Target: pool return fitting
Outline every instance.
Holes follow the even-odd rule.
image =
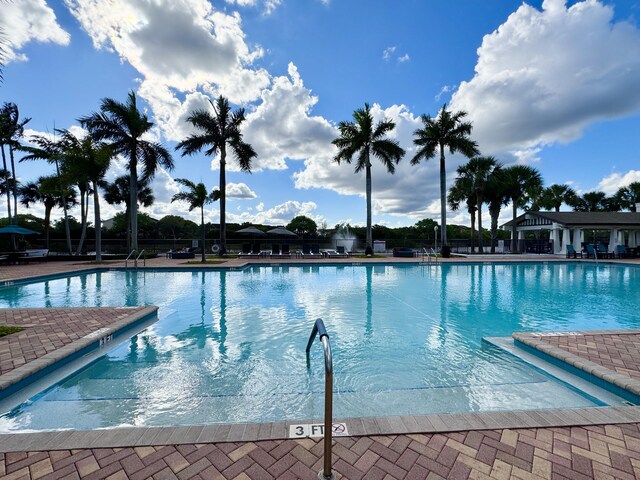
[[[315,322],[306,348],[307,366],[310,367],[310,350],[317,334],[323,346],[325,361],[325,407],[324,430],[324,468],[318,472],[318,480],[335,480],[335,475],[332,471],[332,407],[333,375],[331,345],[329,339],[323,320],[319,318]]]

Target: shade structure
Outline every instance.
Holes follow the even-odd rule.
[[[249,226],[239,230],[235,233],[254,235],[265,235],[265,233],[257,228],[253,226]]]
[[[0,234],[9,234],[30,235],[37,234],[41,233],[16,225],[9,225],[0,228]]]
[[[265,232],[268,234],[274,235],[289,236],[297,236],[297,234],[283,227],[277,227]]]

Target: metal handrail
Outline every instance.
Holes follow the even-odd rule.
[[[332,396],[333,390],[333,372],[331,347],[329,339],[323,320],[319,318],[315,322],[306,348],[307,362],[309,366],[309,352],[317,334],[322,342],[324,352],[325,362],[325,408],[324,431],[324,467],[318,474],[319,479],[331,480],[335,478],[332,468],[332,406],[333,400]]]
[[[422,252],[422,263],[425,263],[425,255],[427,258],[427,263],[431,265],[431,255],[433,254],[434,261],[437,265],[438,261],[437,258],[437,254],[433,248],[429,250],[426,249],[426,247],[423,247]]]
[[[145,252],[144,248],[136,258],[134,263],[136,268],[137,268],[138,265],[138,261],[140,258]],[[147,256],[143,257],[143,266],[146,266],[146,257]]]
[[[437,253],[434,248],[432,248],[430,249],[431,253],[433,253],[435,264],[439,263],[438,262],[438,258]]]
[[[128,262],[131,257],[136,251],[137,250],[133,249],[126,258],[125,261],[125,268],[128,268]]]

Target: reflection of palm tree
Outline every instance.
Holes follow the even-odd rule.
[[[366,290],[367,312],[367,316],[365,328],[365,335],[367,339],[371,339],[373,334],[372,315],[372,282],[373,266],[369,265],[365,267],[366,269]]]

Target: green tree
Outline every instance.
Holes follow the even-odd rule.
[[[501,168],[501,166],[494,157],[474,157],[465,165],[458,170],[459,174],[462,168],[462,175],[468,177],[470,181],[472,194],[475,196],[475,203],[477,208],[478,228],[478,249],[479,253],[483,253],[483,238],[482,215],[482,206],[485,201],[485,196],[487,189],[488,180],[495,170]]]
[[[0,169],[0,194],[7,196],[7,210],[8,216],[7,218],[9,223],[12,223],[11,202],[10,200],[13,189],[15,182],[11,172],[6,169]]]
[[[424,240],[428,240],[433,233],[435,239],[436,228],[434,227],[439,227],[438,223],[432,219],[422,219],[415,224],[413,228],[414,228],[417,235],[426,239]]]
[[[286,228],[300,235],[313,236],[317,234],[317,226],[316,222],[312,219],[304,215],[300,215],[293,218]]]
[[[101,103],[100,112],[96,112],[84,117],[80,118],[81,125],[88,129],[92,137],[97,141],[109,141],[114,153],[122,155],[128,159],[130,199],[131,249],[138,250],[138,205],[137,201],[138,175],[138,162],[142,165],[142,178],[146,180],[152,179],[160,166],[172,171],[174,165],[171,156],[164,146],[154,142],[144,140],[144,136],[150,131],[154,124],[138,108],[135,92],[131,91],[125,103],[118,102],[110,98],[104,98]]]
[[[616,193],[615,196],[623,209],[629,210],[633,212],[637,212],[637,208],[636,206],[640,201],[640,182],[631,182],[628,186],[620,188]]]
[[[130,236],[131,238],[131,223],[130,219],[131,213],[131,205],[130,184],[128,176],[121,176],[116,178],[113,182],[101,182],[101,185],[104,190],[104,200],[111,205],[118,205],[125,204],[125,209],[124,218],[126,221],[126,226],[123,230],[126,234],[127,249],[131,250]],[[148,185],[148,180],[143,179],[138,181],[136,190],[137,196],[137,203],[145,207],[151,206],[154,202],[155,198],[151,189]]]
[[[581,212],[588,212],[607,211],[609,208],[607,195],[603,192],[599,191],[585,192],[582,196],[578,197],[574,205],[574,210]]]
[[[447,200],[450,207],[453,211],[459,210],[462,202],[465,202],[470,218],[471,229],[469,238],[472,252],[474,251],[475,225],[476,217],[476,213],[478,209],[476,196],[473,190],[473,185],[471,177],[465,173],[461,166],[457,170],[458,175],[448,193]]]
[[[34,182],[28,182],[20,187],[19,192],[21,198],[21,202],[25,207],[30,208],[33,204],[42,203],[45,208],[44,226],[45,240],[45,245],[48,250],[50,241],[51,213],[54,208],[63,208],[63,200],[68,208],[76,204],[75,192],[70,188],[60,185],[60,179],[56,176],[41,176]],[[61,190],[65,191],[64,197],[59,194]]]
[[[241,124],[245,121],[245,112],[242,108],[232,112],[228,100],[220,95],[215,102],[210,102],[213,112],[203,109],[193,111],[187,119],[195,128],[197,132],[191,135],[176,146],[183,156],[196,154],[204,149],[207,156],[213,156],[218,155],[220,174],[219,178],[220,200],[220,255],[224,255],[226,251],[226,173],[227,147],[233,153],[242,171],[251,173],[251,162],[257,155],[252,146],[242,140]]]
[[[537,169],[524,165],[513,165],[502,169],[502,179],[505,196],[509,198],[512,203],[512,243],[511,247],[512,251],[518,251],[514,247],[517,243],[517,230],[516,221],[518,208],[523,208],[534,198],[538,195],[542,185],[542,179],[541,175]]]
[[[21,145],[20,141],[24,134],[24,126],[32,119],[28,118],[19,119],[19,108],[15,103],[5,102],[0,111],[0,147],[2,151],[3,163],[4,169],[7,169],[5,153],[5,146],[8,147],[11,165],[11,170],[12,176],[15,180],[12,186],[12,193],[14,205],[13,217],[17,217],[18,191],[18,185],[15,166],[15,151],[21,149]]]
[[[509,198],[506,186],[505,176],[502,168],[495,168],[488,178],[485,193],[485,201],[488,205],[488,209],[491,221],[490,231],[491,243],[491,253],[495,253],[496,246],[498,238],[498,222],[501,209],[509,203]]]
[[[441,240],[443,247],[447,246],[446,204],[447,200],[446,177],[445,148],[453,155],[458,152],[469,158],[476,156],[480,154],[476,143],[469,138],[472,130],[472,123],[463,121],[467,115],[465,111],[454,112],[447,111],[445,103],[436,119],[426,115],[421,116],[423,127],[414,131],[414,143],[418,149],[411,161],[411,165],[416,165],[423,159],[428,160],[435,157],[439,152],[440,160],[440,184],[441,206]]]
[[[371,193],[372,189],[371,172],[371,156],[377,157],[391,174],[395,173],[395,167],[402,158],[405,153],[396,140],[385,138],[387,134],[395,128],[395,122],[385,119],[379,122],[374,126],[373,117],[371,113],[369,104],[365,104],[365,108],[356,110],[353,114],[354,122],[341,121],[338,126],[341,136],[331,142],[339,149],[334,159],[338,164],[342,161],[350,164],[357,154],[357,160],[355,168],[355,174],[365,169],[366,181],[366,199],[367,215],[366,238],[366,255],[373,254]]]
[[[171,202],[178,201],[184,201],[188,203],[189,207],[189,211],[199,208],[201,212],[201,223],[202,263],[206,263],[205,250],[205,233],[204,210],[204,206],[220,199],[220,191],[215,189],[209,194],[203,182],[197,184],[187,179],[180,178],[175,181],[188,189],[187,191],[179,192],[172,197]]]
[[[198,234],[198,226],[190,220],[187,220],[180,216],[176,215],[166,215],[157,222],[156,227],[158,234],[161,238],[170,238],[176,240],[186,238],[192,238]]]
[[[555,212],[559,212],[562,204],[575,205],[577,198],[577,194],[569,185],[563,184],[555,184],[543,189],[539,197],[535,199],[531,209],[538,210],[541,208],[548,210],[555,210]]]

